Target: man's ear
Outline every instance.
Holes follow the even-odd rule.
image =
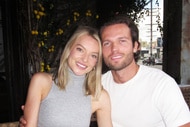
[[[140,51],[140,44],[136,41],[135,40],[133,51],[135,54],[139,49]]]

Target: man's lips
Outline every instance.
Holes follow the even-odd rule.
[[[119,55],[115,55],[110,57],[112,58],[110,59],[115,60],[119,59],[123,56]]]

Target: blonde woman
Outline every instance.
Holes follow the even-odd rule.
[[[32,78],[29,86],[28,93],[24,109],[24,114],[23,118],[28,122],[25,124],[23,123],[19,126],[32,127],[90,127],[90,122],[91,114],[96,112],[98,125],[100,127],[112,127],[110,111],[110,100],[108,95],[106,91],[102,88],[101,81],[102,59],[102,52],[101,43],[98,34],[97,30],[90,27],[84,26],[78,28],[68,42],[64,50],[60,59],[60,64],[57,72],[53,74],[43,73],[36,73]]]

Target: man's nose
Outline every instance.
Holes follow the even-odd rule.
[[[116,43],[112,43],[112,50],[113,52],[118,50],[118,44]]]

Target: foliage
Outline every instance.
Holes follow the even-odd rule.
[[[163,35],[163,23],[162,25],[160,14],[161,16],[160,11],[160,6],[158,0],[156,0],[155,3],[151,3],[154,4],[157,6],[156,24],[157,22],[157,30],[160,31],[161,35]],[[143,16],[149,16],[151,12],[151,9],[149,8],[145,8],[142,10],[141,11],[138,15],[137,23],[139,20],[141,20],[145,17]],[[150,0],[150,1],[148,3],[152,1]]]
[[[125,14],[131,18],[135,21],[138,22],[138,20],[144,16],[144,12],[141,11],[145,8],[144,7],[151,1],[145,0],[111,0],[108,2],[109,1],[98,0],[97,5],[98,3],[98,12],[100,16],[100,20],[105,20],[105,19],[117,14]]]
[[[42,72],[49,72],[51,68],[52,68],[58,65],[60,55],[68,39],[78,25],[89,25],[94,26],[97,19],[98,19],[98,15],[97,15],[92,7],[88,6],[84,7],[85,3],[86,2],[81,2],[77,0],[73,1],[51,0],[33,0],[30,5],[31,13],[31,35],[29,45],[29,49],[28,51],[30,67],[30,73],[33,73],[41,71]]]
[[[42,72],[49,72],[51,69],[56,67],[59,63],[60,55],[67,41],[75,29],[79,25],[90,25],[96,27],[99,20],[103,20],[106,16],[108,17],[114,14],[123,13],[129,16],[136,21],[143,16],[146,12],[142,12],[144,6],[149,3],[145,0],[111,0],[109,4],[107,1],[97,0],[55,0],[28,0],[29,9],[30,17],[30,24],[29,28],[31,32],[29,39],[28,52],[28,57],[30,69],[30,74],[41,71]]]

